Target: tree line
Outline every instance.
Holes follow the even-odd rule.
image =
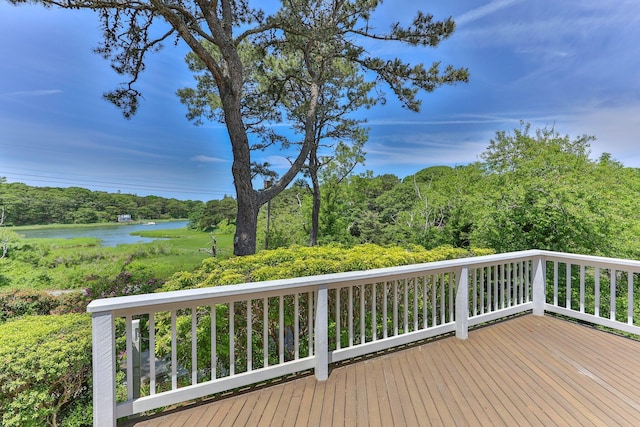
[[[509,131],[498,131],[476,163],[456,167],[442,166],[429,167],[402,179],[392,174],[376,175],[372,172],[337,177],[331,171],[338,167],[327,167],[319,176],[319,194],[309,179],[299,179],[271,201],[268,214],[264,205],[258,215],[257,249],[283,247],[294,244],[305,245],[339,243],[349,246],[361,243],[419,245],[429,249],[443,245],[490,248],[500,252],[537,248],[569,252],[640,259],[640,169],[626,167],[606,153],[595,159],[591,158],[590,145],[594,138],[590,136],[570,137],[548,128],[533,130],[523,122],[520,127]],[[134,218],[189,218],[191,227],[205,231],[234,232],[238,206],[237,200],[229,196],[208,202],[167,199],[161,197],[97,192],[75,187],[67,188],[31,187],[24,184],[0,182],[0,204],[5,210],[5,225],[13,225],[115,221],[118,214],[129,213]],[[316,234],[313,230],[318,193],[320,197]]]
[[[626,167],[606,152],[596,159],[591,157],[590,144],[594,138],[590,136],[570,137],[550,128],[531,130],[528,124],[522,123],[520,127],[509,131],[498,131],[478,161],[468,165],[428,167],[402,179],[394,175],[375,175],[371,172],[350,176],[338,183],[327,177],[322,184],[322,200],[318,240],[320,244],[338,242],[348,245],[364,243],[409,245],[416,244],[429,248],[447,245],[458,247],[481,247],[503,252],[537,248],[569,252],[640,259],[640,169]],[[313,191],[305,181],[298,181],[271,202],[269,247],[309,243]],[[263,208],[259,220],[259,247],[264,247],[267,209]]]
[[[61,188],[55,187],[35,187],[20,183],[6,183],[4,179],[0,179],[0,205],[4,210],[4,225],[12,226],[43,224],[81,224],[111,222],[116,222],[119,215],[130,215],[132,220],[153,219],[175,219],[186,218],[205,205],[202,201],[184,201],[156,196],[139,196],[131,194],[111,193],[76,187]]]

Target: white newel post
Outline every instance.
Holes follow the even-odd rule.
[[[316,305],[314,338],[315,342],[315,376],[318,381],[325,381],[328,377],[328,294],[326,283],[318,286]]]
[[[456,272],[457,278],[456,298],[455,302],[456,306],[455,311],[456,335],[457,338],[464,340],[468,338],[469,296],[468,285],[469,273],[468,266],[465,266]]]
[[[546,294],[545,289],[546,285],[545,268],[545,263],[542,256],[536,256],[533,261],[533,315],[544,316],[544,308],[546,300]]]
[[[93,426],[100,427],[106,426],[111,427],[116,427],[115,374],[115,342],[114,321],[111,312],[92,313],[92,341],[93,379]]]

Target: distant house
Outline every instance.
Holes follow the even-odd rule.
[[[131,215],[129,214],[121,214],[119,215],[118,216],[118,222],[131,222],[132,220]]]

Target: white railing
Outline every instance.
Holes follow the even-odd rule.
[[[640,329],[633,320],[634,293],[640,278],[640,262],[539,251],[524,251],[512,253],[373,270],[97,300],[87,307],[93,318],[94,424],[113,426],[118,418],[307,370],[313,369],[318,380],[326,380],[331,363],[451,332],[461,339],[467,339],[468,327],[526,311],[542,316],[545,310],[639,335]],[[628,288],[621,292],[623,278]]]

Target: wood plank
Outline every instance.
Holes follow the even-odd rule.
[[[367,410],[368,408],[366,422],[363,420],[358,424],[365,426],[378,427],[382,427],[382,418],[381,409],[378,403],[377,398],[376,382],[375,377],[371,374],[374,374],[372,367],[373,365],[370,360],[355,364],[359,379],[363,377],[363,381],[359,381],[359,384],[362,383],[366,394]]]
[[[312,404],[315,396],[316,383],[315,378],[309,377],[304,380],[299,382],[304,385],[298,410],[292,407],[291,409],[295,414],[295,426],[308,426],[310,417]]]
[[[278,406],[283,390],[283,385],[271,386],[271,392],[268,400],[261,414],[259,421],[252,425],[261,426],[268,426],[273,425],[274,418],[276,407]]]
[[[325,392],[327,385],[327,381],[326,381],[316,383],[314,393],[314,397],[311,406],[308,422],[308,426],[319,426],[320,424]]]
[[[408,424],[405,412],[402,406],[402,400],[399,394],[398,386],[400,383],[396,382],[396,378],[393,372],[392,363],[392,357],[384,357],[381,359],[382,363],[382,369],[385,385],[387,395],[390,406],[393,425],[406,425]]]
[[[415,415],[419,425],[428,419],[428,415],[422,392],[417,383],[415,377],[415,372],[413,368],[413,359],[411,356],[411,352],[404,352],[402,359],[398,358],[394,358],[398,361],[397,371],[397,375],[401,375],[403,382],[406,384],[407,392],[406,400],[410,403]]]
[[[367,409],[366,404],[366,389],[360,390],[357,385],[357,371],[351,367],[349,369],[345,369],[346,378],[345,379],[345,392],[346,400],[344,422],[346,426],[354,426],[358,424],[358,414],[363,421],[366,419],[366,413]]]
[[[346,376],[347,366],[333,370],[332,375],[335,386],[334,389],[334,393],[332,413],[332,420],[331,425],[336,427],[345,426],[345,414],[347,402],[347,398],[351,399],[355,396],[346,396]],[[327,411],[325,409],[324,413],[331,413],[331,410]],[[349,404],[353,404],[350,401]]]
[[[442,380],[433,369],[435,352],[430,351],[431,347],[423,352],[423,363],[419,363],[416,367],[420,369],[421,376],[424,380],[424,387],[428,392],[431,399],[435,407],[435,412],[430,415],[431,423],[435,425],[455,425],[455,421],[453,415],[450,410],[446,396],[446,387],[442,384]],[[433,345],[438,345],[436,341]]]
[[[554,383],[550,386],[559,393],[555,405],[563,405],[567,408],[571,408],[572,412],[581,424],[586,423],[596,425],[620,425],[611,418],[614,410],[603,411],[597,406],[597,401],[592,401],[592,394],[581,392],[582,387],[570,377],[571,373],[566,370],[567,364],[557,357],[558,353],[557,348],[552,352],[545,346],[549,344],[544,341],[538,341],[544,345],[527,345],[525,353],[521,346],[512,346],[511,351],[521,357],[525,357],[529,365],[540,366],[540,375],[546,379],[547,384]],[[497,342],[503,345],[512,345],[499,336],[496,331],[492,331]],[[516,339],[521,330],[512,330],[512,336]],[[506,324],[500,329],[505,331],[511,327]]]
[[[404,351],[399,353],[396,357],[389,358],[390,364],[393,370],[393,376],[396,380],[398,396],[404,417],[404,421],[407,426],[416,425],[420,425],[422,419],[418,414],[421,410],[423,415],[427,415],[421,403],[418,398],[419,393],[412,378],[407,378],[403,369],[403,365],[408,367],[409,363],[407,359],[407,352]],[[412,392],[416,395],[412,400]],[[411,377],[413,375],[407,374]]]
[[[369,389],[370,383],[367,379],[367,372],[364,363],[357,363],[354,365],[355,369],[355,384],[352,386],[356,388],[356,421],[357,425],[368,426],[376,425],[380,422],[379,418],[374,424],[371,417],[374,416],[379,417],[378,413],[379,409],[378,407],[371,407],[373,402],[369,399],[370,394],[371,394]]]
[[[484,364],[498,363],[501,367],[500,371],[495,374],[493,368],[488,369],[493,373],[495,387],[502,399],[508,399],[517,395],[516,405],[520,406],[521,416],[526,418],[532,424],[537,424],[541,422],[543,425],[556,424],[571,423],[571,413],[566,413],[562,416],[558,416],[555,411],[551,409],[557,406],[557,397],[546,400],[540,396],[540,389],[537,385],[539,377],[528,373],[536,367],[528,360],[526,355],[519,355],[515,357],[512,352],[502,351],[492,355],[480,356],[479,363]],[[487,334],[486,338],[491,339],[495,348],[499,342],[493,335]],[[475,353],[482,353],[485,349],[481,341],[476,348]],[[542,387],[542,396],[548,395],[548,387]],[[505,381],[514,383],[509,387],[505,387]],[[509,371],[505,371],[508,365]],[[470,353],[469,358],[474,356]],[[516,347],[520,346],[519,342]]]

